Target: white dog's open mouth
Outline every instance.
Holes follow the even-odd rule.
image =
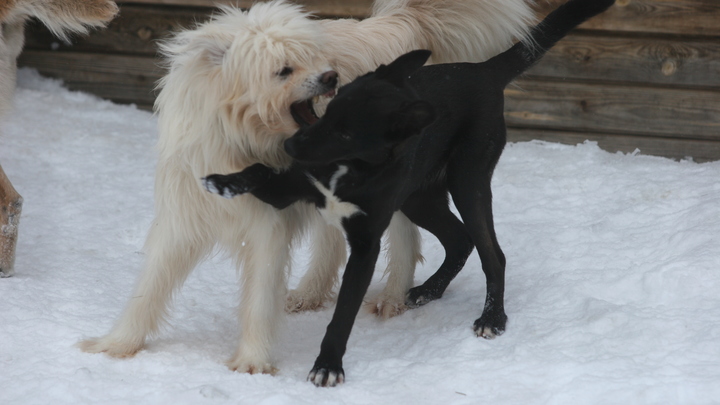
[[[319,118],[314,108],[314,106],[319,99],[320,95],[308,99],[299,101],[292,104],[290,108],[291,114],[296,123],[302,127],[311,125],[319,120]],[[335,88],[321,95],[324,97],[330,98],[334,97],[336,93]]]

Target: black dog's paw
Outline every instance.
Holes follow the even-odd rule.
[[[219,182],[218,175],[209,175],[209,176],[201,178],[202,183],[204,188],[209,192],[228,198],[233,197],[228,193],[226,196],[226,187]]]
[[[497,336],[502,335],[505,331],[507,321],[507,317],[503,311],[492,313],[486,310],[481,317],[474,322],[473,329],[478,337],[482,337],[486,339],[493,339]]]
[[[318,387],[333,387],[344,382],[345,377],[342,367],[328,367],[314,366],[306,379]]]
[[[441,298],[443,294],[435,289],[426,287],[425,285],[421,285],[410,289],[407,294],[405,303],[408,307],[413,308],[417,308],[437,299]]]
[[[201,179],[203,185],[206,190],[213,193],[229,199],[241,194],[244,194],[250,191],[254,188],[250,181],[238,175],[232,176],[213,174]]]

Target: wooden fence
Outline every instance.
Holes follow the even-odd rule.
[[[606,150],[631,152],[638,148],[642,153],[677,158],[693,157],[696,161],[720,160],[720,0],[619,0],[609,11],[593,19],[562,41],[532,71],[507,89],[506,117],[511,141],[539,139],[575,144],[588,139],[598,142]],[[156,60],[156,42],[175,30],[206,19],[213,10],[209,5],[215,3],[230,3],[248,7],[253,1],[159,0],[136,0],[121,3],[121,14],[107,29],[77,40],[71,45],[63,44],[38,24],[29,25],[26,49],[20,59],[20,65],[35,67],[44,75],[62,78],[70,88],[89,92],[122,103],[134,103],[143,108],[151,108],[155,96],[154,85],[163,73]],[[371,0],[298,0],[320,16],[361,18],[369,14]],[[538,0],[538,13],[542,16],[565,0]]]

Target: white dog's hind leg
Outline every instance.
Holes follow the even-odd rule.
[[[421,236],[417,228],[405,215],[398,211],[394,215],[387,231],[388,245],[388,264],[385,272],[388,276],[387,283],[382,293],[365,304],[366,309],[384,318],[389,318],[400,314],[407,310],[405,303],[405,298],[408,291],[413,285],[415,268],[416,264],[423,261],[421,253]]]
[[[286,311],[293,312],[312,310],[322,307],[325,302],[330,301],[333,297],[332,289],[337,281],[338,269],[346,262],[346,251],[344,235],[340,230],[327,224],[324,220],[320,219],[313,222],[312,258],[307,272],[301,280],[297,288],[289,293],[286,302]]]
[[[253,374],[258,373],[274,374],[277,370],[272,365],[271,351],[284,313],[283,310],[286,291],[286,269],[289,263],[291,236],[282,225],[273,228],[270,221],[257,221],[262,227],[254,232],[249,233],[252,237],[238,254],[243,263],[242,278],[242,296],[240,310],[241,336],[237,349],[227,364],[231,370]]]
[[[152,225],[145,247],[147,255],[145,268],[138,282],[134,292],[124,311],[110,332],[102,337],[82,341],[78,345],[84,352],[95,353],[103,352],[113,357],[125,357],[133,355],[142,348],[146,337],[157,332],[160,325],[164,320],[173,291],[180,287],[201,257],[207,253],[210,244],[181,234],[170,225],[170,218]]]

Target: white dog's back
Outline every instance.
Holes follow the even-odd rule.
[[[536,14],[529,5],[534,0],[470,0],[466,1],[448,0],[376,0],[373,6],[373,15],[394,17],[401,16],[416,20],[420,27],[424,48],[432,50],[431,63],[478,62],[486,60],[510,47],[514,41],[525,38],[536,21]],[[396,56],[380,63],[390,63]]]

